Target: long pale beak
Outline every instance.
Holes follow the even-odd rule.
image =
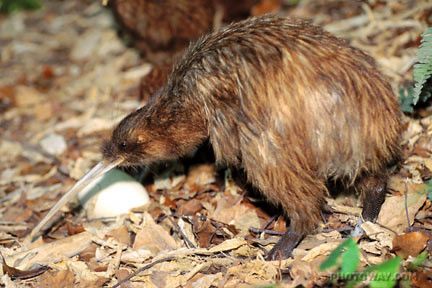
[[[124,159],[118,159],[118,160],[106,163],[107,162],[100,162],[95,166],[88,172],[65,194],[63,196],[51,209],[48,213],[32,231],[30,234],[30,238],[33,239],[39,232],[55,214],[59,210],[67,203],[72,199],[82,190],[88,186],[93,180],[109,171],[120,164]]]

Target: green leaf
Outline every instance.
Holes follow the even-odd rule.
[[[375,274],[373,278],[369,284],[371,288],[390,288],[395,287],[400,266],[401,262],[401,257],[395,257],[383,263],[376,265],[368,267],[365,271],[366,272]]]
[[[349,274],[350,274],[356,271],[360,261],[360,254],[359,249],[356,243],[351,239],[352,240],[347,242],[346,250],[342,255],[341,273],[344,275]]]
[[[432,74],[432,27],[429,27],[422,35],[421,45],[420,46],[417,53],[417,62],[414,66],[413,73],[413,78],[415,82],[413,93],[413,102],[414,106],[419,100],[426,101],[432,94],[432,85],[426,85],[428,80],[431,78]]]
[[[320,270],[323,271],[338,265],[338,261],[342,254],[347,251],[347,249],[354,246],[356,247],[356,243],[350,238],[340,244],[336,249],[332,251],[325,261],[320,265]]]
[[[412,87],[407,87],[409,88],[403,88],[399,89],[399,100],[402,111],[405,112],[412,113],[413,111],[414,95],[414,91]]]
[[[9,14],[20,10],[34,10],[38,9],[42,7],[40,0],[0,0],[0,12]]]
[[[426,188],[424,192],[427,194],[428,199],[432,201],[432,179],[431,179],[426,182],[425,181],[426,187]]]
[[[415,270],[416,269],[423,264],[426,260],[428,256],[428,252],[426,251],[424,251],[416,257],[409,265],[409,269],[411,270]]]

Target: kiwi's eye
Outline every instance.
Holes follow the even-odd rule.
[[[120,148],[123,150],[125,150],[127,147],[128,146],[126,142],[124,141],[120,143]]]

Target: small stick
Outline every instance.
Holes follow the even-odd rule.
[[[190,240],[183,231],[173,218],[172,216],[168,216],[169,221],[171,222],[174,227],[181,236],[185,243],[188,249],[189,248],[196,248],[196,247]]]
[[[263,229],[267,229],[270,225],[278,219],[279,215],[275,215],[273,216],[267,221],[263,227]]]
[[[274,230],[262,229],[251,227],[249,229],[250,232],[258,234],[264,233],[270,235],[278,235],[280,236],[285,234],[285,232],[275,231]]]
[[[407,184],[405,180],[405,191],[404,195],[405,201],[404,200],[405,211],[408,223],[407,223],[409,228],[411,226],[410,222],[411,224],[408,212],[408,203],[407,205],[408,198],[408,194],[407,196],[408,191]]]
[[[163,258],[150,263],[136,270],[136,271],[129,275],[125,278],[121,280],[113,286],[111,287],[114,288],[119,287],[124,283],[128,281],[132,278],[136,276],[140,273],[146,270],[151,268],[156,265],[160,263],[174,260],[175,258],[174,256],[170,256],[170,257]]]

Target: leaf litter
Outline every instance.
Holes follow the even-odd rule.
[[[138,171],[130,171],[151,193],[151,205],[133,210],[122,217],[87,220],[83,211],[72,205],[64,207],[45,236],[31,243],[27,235],[60,196],[69,187],[100,159],[99,145],[118,121],[130,111],[140,106],[162,84],[168,68],[151,64],[134,49],[126,46],[116,31],[116,25],[108,10],[95,1],[44,1],[44,9],[34,12],[22,12],[0,17],[0,135],[0,250],[3,260],[0,282],[7,287],[93,287],[112,286],[141,268],[142,271],[124,283],[122,287],[245,287],[270,284],[281,281],[288,287],[325,284],[327,274],[319,273],[318,266],[346,237],[345,228],[355,225],[360,211],[355,197],[346,195],[327,201],[334,212],[317,234],[308,236],[294,251],[294,257],[283,261],[265,262],[263,257],[284,230],[285,222],[276,212],[265,208],[266,204],[246,187],[236,182],[230,170],[221,170],[211,162],[183,163],[170,164],[146,175]],[[411,71],[419,36],[430,23],[432,5],[427,1],[380,1],[358,2],[305,0],[294,6],[276,1],[262,1],[250,13],[261,14],[268,9],[278,9],[283,14],[308,18],[366,51],[375,58],[397,92],[400,86],[411,80]],[[432,209],[429,181],[432,177],[432,113],[425,107],[417,118],[404,117],[406,128],[402,138],[404,151],[401,167],[391,177],[388,195],[376,224],[362,224],[367,236],[358,240],[361,251],[361,265],[380,263],[394,254],[409,258],[431,249]],[[420,284],[428,281],[420,270],[413,281]]]

